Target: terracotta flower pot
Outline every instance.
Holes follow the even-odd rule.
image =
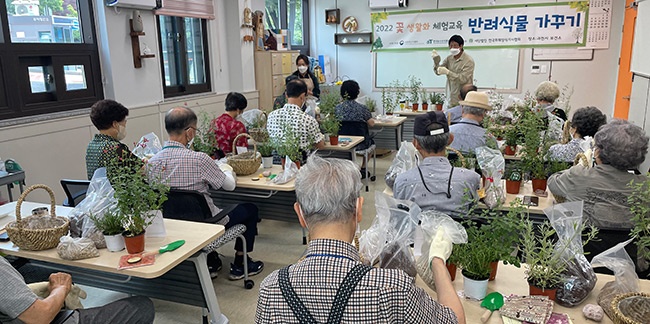
[[[538,191],[536,190],[546,191],[547,183],[547,179],[532,179],[532,186],[533,192]]]
[[[457,265],[452,263],[447,263],[446,266],[448,270],[450,275],[451,281],[454,281],[456,276],[457,269]]]
[[[438,111],[442,111],[443,109],[443,104],[435,104],[437,112]]]
[[[412,106],[412,111],[417,112],[419,108],[419,103],[413,103]]]
[[[518,181],[506,180],[506,192],[509,194],[519,194],[521,185],[521,181]]]
[[[428,111],[428,103],[422,103],[422,110],[424,111]]]
[[[334,136],[330,135],[329,138],[330,143],[333,147],[334,146],[338,145],[339,139],[338,135],[336,136]]]
[[[127,234],[128,232],[123,233],[126,249],[129,254],[133,254],[143,252],[145,247],[145,232],[143,232],[137,235],[133,236],[128,236]]]
[[[541,288],[537,287],[530,283],[529,284],[529,295],[533,295],[548,296],[550,300],[554,301],[556,297],[556,293],[557,289],[549,289]]]
[[[505,145],[504,154],[507,155],[515,155],[516,153],[516,146],[511,146],[507,145],[506,147]]]
[[[495,280],[497,273],[499,261],[495,261],[490,263],[491,273],[490,271],[489,281],[491,281]]]

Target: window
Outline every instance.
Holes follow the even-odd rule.
[[[5,0],[0,2],[0,66],[0,120],[90,107],[95,102],[103,98],[98,48],[95,41],[94,24],[90,0]]]
[[[266,13],[265,14],[265,23],[268,28],[273,30],[282,29],[288,29],[292,50],[299,50],[302,54],[309,55],[309,9],[308,0],[265,0]]]
[[[207,37],[207,23],[205,19],[182,17],[160,16],[158,21],[162,69],[165,97],[170,97],[211,91],[209,72]]]

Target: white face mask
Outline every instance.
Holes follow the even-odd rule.
[[[192,143],[193,144],[195,138],[194,137],[188,142],[186,147],[189,149],[193,148],[192,147]]]
[[[116,139],[119,141],[123,140],[126,136],[127,135],[126,128],[127,127],[120,125],[122,124],[118,124],[118,131]]]
[[[458,48],[454,48],[450,49],[451,56],[452,55],[456,56],[457,55],[462,51]]]
[[[298,70],[299,72],[305,74],[303,73],[307,72],[308,68],[307,66],[298,66]]]

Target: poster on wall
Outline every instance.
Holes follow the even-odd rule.
[[[605,49],[609,48],[610,30],[611,24],[612,0],[591,0],[589,4],[589,13],[587,39],[586,48],[593,49]]]
[[[566,2],[465,8],[391,12],[372,12],[371,17],[374,38],[373,51],[406,50],[441,48],[446,48],[450,37],[457,34],[465,38],[465,47],[584,47],[586,43],[587,24],[589,9],[589,1]]]

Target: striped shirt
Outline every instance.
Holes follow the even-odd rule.
[[[457,319],[452,310],[436,302],[423,290],[415,285],[415,280],[401,270],[375,268],[363,277],[349,299],[342,319],[342,323],[457,323]],[[298,297],[316,320],[322,323],[326,322],[338,288],[349,271],[361,261],[355,246],[342,241],[327,239],[319,239],[310,241],[305,259],[289,268],[289,280]],[[261,283],[255,323],[299,323],[281,293],[278,281],[278,271],[274,271]]]
[[[149,178],[156,178],[174,189],[198,191],[204,195],[213,215],[217,215],[221,210],[215,205],[208,191],[209,187],[216,189],[221,188],[225,180],[226,176],[220,169],[214,160],[204,153],[200,152],[196,152],[186,148],[183,144],[175,141],[168,141],[164,143],[163,149],[151,158],[148,162],[147,169]],[[224,223],[229,221],[225,218]]]

